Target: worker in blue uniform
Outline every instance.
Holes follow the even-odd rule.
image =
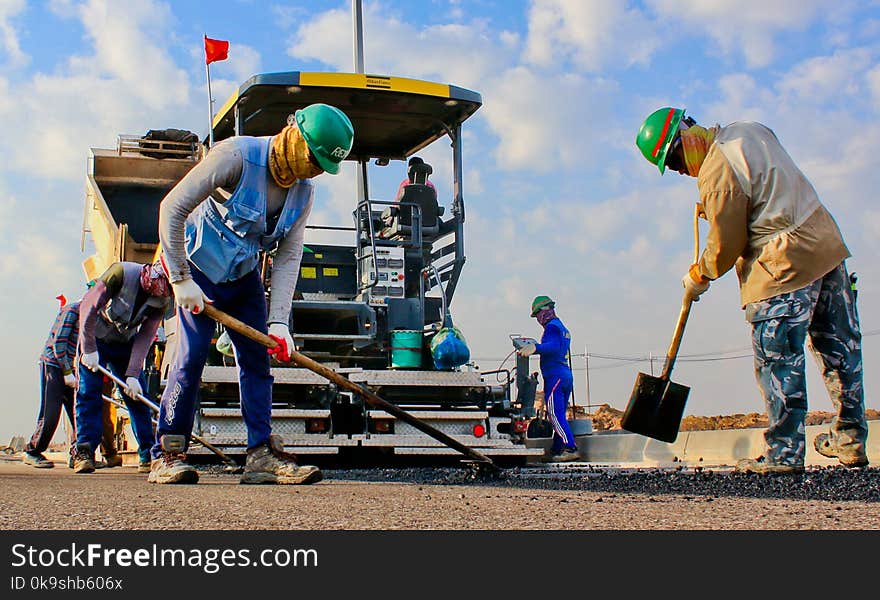
[[[570,333],[555,313],[555,302],[547,296],[537,296],[532,303],[531,316],[537,320],[544,330],[540,343],[530,343],[525,345],[516,352],[522,356],[539,355],[541,372],[544,382],[544,395],[547,414],[554,431],[551,453],[552,462],[566,462],[580,459],[579,454],[566,414],[568,401],[573,389],[573,378],[569,360],[571,337]]]

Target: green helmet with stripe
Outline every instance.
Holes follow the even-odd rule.
[[[319,103],[307,106],[295,112],[295,120],[308,146],[321,168],[328,173],[335,174],[339,172],[341,162],[347,157],[353,145],[354,131],[352,124],[347,115],[337,108],[329,105]]]
[[[555,303],[550,297],[543,295],[534,298],[531,307],[531,316],[535,317],[539,311],[545,308],[551,308],[551,309],[555,307]]]
[[[667,154],[678,130],[681,120],[684,116],[685,109],[665,107],[657,110],[647,117],[640,129],[636,139],[636,144],[646,159],[657,166],[662,174],[665,170]]]

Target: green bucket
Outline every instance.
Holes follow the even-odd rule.
[[[391,368],[420,368],[422,365],[422,354],[423,332],[415,330],[395,330],[391,332]]]

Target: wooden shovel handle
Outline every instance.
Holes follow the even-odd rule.
[[[665,379],[669,379],[678,354],[684,331],[689,315],[693,301],[686,296],[682,299],[682,304],[674,332],[672,341],[668,349],[665,363],[661,378]],[[693,222],[694,240],[694,264],[698,263],[700,255],[700,246],[699,219],[701,212],[701,206],[698,202],[695,206]]]
[[[338,386],[361,396],[367,403],[388,413],[409,424],[447,446],[456,450],[475,461],[497,469],[491,459],[390,403],[380,397],[370,390],[358,385],[327,367],[305,356],[292,348],[288,348],[292,362],[313,372],[334,383]],[[241,334],[271,349],[279,346],[275,340],[232,316],[206,303],[204,313],[208,317]]]

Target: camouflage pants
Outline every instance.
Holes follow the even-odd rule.
[[[755,373],[765,404],[769,419],[769,426],[765,433],[767,461],[774,463],[803,465],[805,456],[805,420],[807,404],[804,346],[807,341],[821,372],[827,389],[836,410],[836,415],[831,425],[831,434],[838,447],[864,448],[867,432],[864,407],[861,337],[856,306],[845,265],[841,264],[824,277],[801,289],[746,305],[746,319],[752,324]]]

